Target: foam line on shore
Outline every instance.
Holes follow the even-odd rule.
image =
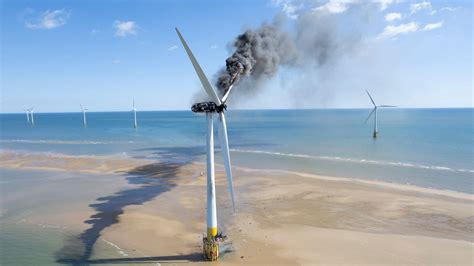
[[[256,150],[251,150],[231,149],[232,152],[263,154],[273,156],[278,156],[296,158],[302,158],[319,160],[340,161],[354,163],[361,163],[379,165],[393,166],[397,166],[415,168],[431,170],[445,171],[454,172],[461,172],[474,173],[474,169],[457,169],[444,166],[438,166],[422,165],[405,162],[379,161],[380,160],[363,159],[347,158],[335,156],[318,156],[302,154],[297,154],[276,152]]]
[[[109,245],[115,248],[122,256],[127,257],[129,256],[124,250],[114,243],[107,240],[103,238],[102,239],[103,241]]]
[[[58,158],[74,159],[75,158],[82,159],[86,158],[95,159],[133,159],[130,155],[125,152],[118,153],[106,155],[87,155],[79,154],[75,155],[55,152],[47,151],[40,151],[18,150],[0,149],[0,155],[4,154],[8,154],[18,156],[42,156]],[[147,159],[140,159],[143,160],[149,160]]]
[[[135,143],[132,141],[113,142],[97,141],[83,141],[61,140],[38,140],[18,139],[12,139],[8,140],[0,140],[0,143],[15,143],[36,144],[47,144],[68,145],[99,145],[116,144],[131,143]]]

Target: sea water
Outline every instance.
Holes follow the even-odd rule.
[[[474,109],[413,109],[389,108],[378,110],[378,125],[379,135],[375,140],[372,136],[374,117],[363,123],[371,110],[363,109],[270,110],[230,110],[226,113],[231,155],[234,165],[265,169],[275,169],[308,173],[383,181],[470,193],[474,193],[474,159],[473,155],[474,139]],[[25,113],[0,115],[0,145],[2,150],[22,152],[36,152],[88,156],[113,156],[186,161],[195,160],[205,162],[206,118],[188,111],[160,111],[156,112],[137,112],[138,128],[133,128],[133,112],[87,112],[87,126],[83,126],[82,113],[34,113],[35,124],[27,123]],[[216,138],[216,158],[220,163],[219,142]]]

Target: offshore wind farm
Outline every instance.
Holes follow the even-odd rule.
[[[2,58],[0,132],[0,265],[86,265],[95,264],[148,265],[188,263],[233,265],[238,264],[261,265],[375,264],[472,265],[474,193],[472,79],[472,52],[466,32],[472,30],[472,6],[461,2],[456,5],[441,1],[400,2],[396,1],[291,1],[168,2],[126,1],[114,4],[101,2],[110,9],[106,14],[81,2],[66,3],[9,1],[2,3]]]

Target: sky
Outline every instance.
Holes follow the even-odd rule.
[[[78,112],[81,104],[91,111],[130,111],[134,99],[138,110],[189,110],[195,96],[202,88],[174,30],[178,26],[210,80],[214,80],[217,70],[225,66],[225,59],[233,52],[231,42],[245,30],[259,27],[262,23],[273,21],[276,16],[285,17],[285,28],[291,36],[300,17],[319,13],[335,22],[334,33],[357,37],[355,48],[323,69],[310,67],[300,68],[280,67],[277,73],[262,84],[257,92],[229,103],[231,109],[340,108],[369,108],[371,104],[364,90],[369,90],[378,104],[391,104],[403,107],[473,107],[472,66],[473,9],[471,1],[407,1],[393,0],[367,1],[349,0],[341,1],[267,0],[263,1],[239,0],[218,1],[150,0],[119,1],[103,0],[66,1],[56,0],[0,0],[1,25],[0,112],[20,112],[32,106],[36,112]],[[239,93],[237,86],[231,97]]]

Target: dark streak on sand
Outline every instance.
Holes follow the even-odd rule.
[[[141,186],[119,191],[112,195],[97,198],[95,203],[88,205],[97,212],[84,222],[91,225],[91,227],[78,236],[72,237],[68,239],[65,246],[56,252],[56,261],[60,263],[76,265],[84,265],[98,263],[122,263],[154,261],[185,260],[192,261],[197,259],[196,254],[177,256],[168,256],[140,258],[90,260],[93,253],[94,246],[100,237],[103,230],[119,222],[119,216],[124,213],[124,208],[131,205],[140,205],[151,200],[162,193],[171,190],[175,185],[171,182],[171,178],[175,177],[179,172],[181,167],[189,163],[196,157],[204,154],[204,146],[197,147],[172,147],[160,149],[160,148],[153,149],[155,154],[162,158],[169,159],[163,162],[150,164],[137,167],[125,173],[128,183]],[[187,158],[187,160],[181,160],[181,158]]]

